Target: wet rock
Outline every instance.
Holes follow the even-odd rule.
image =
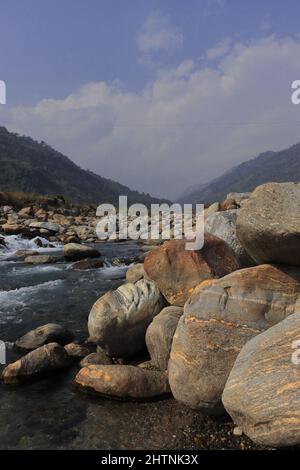
[[[73,343],[69,343],[68,344],[64,346],[64,348],[69,356],[76,359],[80,360],[82,359],[91,353],[91,348],[88,346],[83,344]]]
[[[17,383],[23,380],[50,374],[54,372],[68,367],[71,365],[72,361],[63,347],[56,343],[49,343],[34,350],[24,356],[20,359],[13,363],[8,365],[4,370],[2,374],[2,378],[5,383],[12,384]]]
[[[43,239],[39,237],[37,237],[32,240],[37,247],[42,248],[54,248],[55,246],[51,243],[50,243],[46,240]]]
[[[17,250],[14,254],[10,256],[10,259],[15,259],[19,261],[24,261],[26,257],[38,255],[38,252],[33,250]]]
[[[30,264],[50,264],[60,262],[64,262],[64,257],[62,256],[42,255],[31,255],[25,257],[24,262]]]
[[[89,270],[102,268],[104,265],[102,260],[94,259],[84,259],[86,260],[81,260],[76,262],[71,266],[73,270]]]
[[[115,398],[144,399],[149,399],[165,395],[170,393],[170,391],[166,374],[162,372],[147,370],[132,366],[116,365],[90,365],[81,369],[75,378],[75,382],[82,387],[87,389],[91,389],[99,394]]]
[[[295,313],[280,323],[254,338],[243,347],[235,363],[225,387],[222,399],[226,409],[240,429],[255,442],[267,446],[278,447],[296,445],[300,445],[300,379],[299,350],[300,326],[300,313]]]
[[[167,370],[173,338],[179,320],[183,313],[183,308],[179,307],[171,306],[169,307],[165,307],[153,320],[149,326],[146,333],[146,343],[153,365],[161,370]]]
[[[221,412],[223,408],[221,404],[221,397],[225,384],[238,354],[244,345],[253,337],[292,314],[300,307],[300,269],[296,268],[278,267],[270,265],[263,265],[237,271],[219,280],[207,281],[199,285],[184,307],[184,313],[179,322],[173,340],[169,365],[169,379],[172,392],[176,399],[193,408],[206,410],[210,412]]]
[[[239,264],[232,249],[221,239],[206,233],[204,247],[199,251],[185,249],[186,240],[173,240],[167,241],[161,246],[151,251],[146,257],[144,263],[144,269],[149,278],[155,282],[164,296],[171,305],[182,306],[192,293],[194,288],[203,280],[221,277],[239,268]]]
[[[106,355],[104,351],[97,350],[97,352],[92,353],[83,358],[80,363],[80,368],[85,367],[92,364],[103,365],[108,365],[112,364],[112,360]]]
[[[148,326],[154,317],[159,313],[163,306],[164,301],[156,285],[152,281],[140,280],[136,284],[128,283],[121,286],[116,290],[108,292],[99,299],[93,306],[89,315],[88,326],[91,341],[101,346],[109,356],[123,357],[137,353],[145,347],[145,334]]]
[[[74,243],[69,243],[65,245],[64,246],[64,257],[69,261],[75,261],[84,259],[88,258],[92,258],[99,257],[100,255],[99,251],[91,247],[85,245]]]
[[[237,220],[237,236],[251,257],[258,263],[279,263],[298,266],[300,265],[300,184],[290,183],[270,183],[258,186],[243,206],[239,212]]]
[[[256,264],[247,253],[245,249],[242,245],[237,237],[236,230],[236,223],[238,212],[237,210],[226,210],[228,211],[218,212],[212,214],[206,219],[205,224],[205,232],[206,232],[218,237],[226,242],[233,250],[238,260],[241,267],[248,267],[252,266]]]
[[[144,267],[142,263],[139,263],[135,265],[130,267],[127,271],[126,274],[126,278],[127,282],[134,283],[135,283],[141,279],[143,279],[145,275]]]
[[[32,350],[37,348],[45,344],[55,342],[64,345],[71,341],[73,338],[73,334],[64,328],[60,325],[52,323],[50,323],[39,327],[27,333],[15,342],[15,345],[20,348],[28,350]]]

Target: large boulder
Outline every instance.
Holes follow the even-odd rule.
[[[128,283],[121,286],[116,290],[108,292],[95,302],[91,310],[88,321],[88,327],[91,341],[99,345],[105,350],[108,355],[118,357],[129,356],[138,352],[145,347],[145,335],[147,327],[155,316],[159,313],[163,306],[164,301],[157,287],[153,281],[141,280],[134,284]]]
[[[300,265],[300,184],[288,183],[269,183],[257,187],[250,197],[245,203],[239,212],[237,220],[237,236],[251,257],[258,263],[279,263],[298,266]]]
[[[100,255],[99,251],[89,246],[79,244],[75,243],[69,243],[65,245],[64,246],[64,257],[69,261],[76,261],[81,260],[87,258],[92,258],[99,257]]]
[[[61,325],[49,323],[50,324],[43,325],[27,333],[15,342],[15,345],[20,348],[28,350],[32,350],[37,348],[48,343],[58,343],[64,345],[71,341],[73,339],[74,335],[63,327]]]
[[[63,347],[56,343],[49,343],[28,353],[20,359],[13,363],[8,365],[4,370],[2,374],[2,378],[5,383],[17,383],[23,380],[33,378],[39,376],[46,375],[70,366],[72,362],[72,360]]]
[[[165,395],[170,393],[167,376],[164,372],[148,370],[128,365],[90,365],[81,369],[74,380],[77,384],[86,389],[90,389],[100,394],[114,398],[149,399]]]
[[[300,313],[295,313],[280,323],[254,338],[245,345],[239,355],[229,376],[222,398],[226,409],[240,429],[254,441],[265,446],[281,447],[280,446],[300,445],[300,353],[299,349],[300,327]]]
[[[151,359],[153,365],[161,370],[167,370],[173,337],[179,320],[183,313],[183,307],[169,306],[171,307],[166,307],[153,319],[148,328],[146,334],[146,343]]]
[[[233,250],[238,260],[241,267],[247,267],[252,266],[256,264],[251,258],[248,254],[245,249],[242,245],[237,237],[236,230],[236,223],[237,217],[239,210],[226,210],[228,211],[217,212],[212,214],[206,219],[205,224],[205,232],[209,233],[218,237],[225,241]]]
[[[184,314],[181,318],[174,336],[169,364],[169,379],[171,388],[175,398],[193,408],[201,409],[216,413],[222,411],[221,397],[225,384],[238,354],[242,348],[251,338],[277,323],[296,311],[300,306],[300,269],[289,267],[278,267],[270,265],[262,265],[257,267],[247,268],[233,273],[221,279],[202,283],[187,302],[184,308]]]
[[[204,247],[200,250],[186,250],[186,240],[173,240],[167,241],[157,248],[151,251],[146,257],[144,263],[144,269],[149,278],[155,282],[164,296],[171,305],[182,306],[191,294],[194,288],[202,281],[209,279],[222,277],[239,268],[238,262],[232,249],[222,239],[206,233]]]

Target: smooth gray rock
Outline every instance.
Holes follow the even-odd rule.
[[[242,245],[237,237],[236,228],[236,223],[237,217],[239,210],[228,210],[211,214],[205,221],[205,232],[209,233],[218,237],[226,242],[233,250],[240,264],[241,268],[246,267],[252,266],[256,264],[254,260],[250,257],[245,249]]]
[[[169,306],[171,307],[166,307],[153,319],[148,328],[146,334],[146,343],[153,365],[161,370],[167,370],[173,338],[179,320],[183,313],[183,307]]]
[[[114,291],[108,292],[95,302],[91,310],[88,321],[88,327],[91,341],[101,346],[109,356],[116,357],[130,356],[142,350],[145,346],[145,337],[146,329],[153,319],[160,311],[164,305],[164,300],[157,287],[154,282],[145,280],[140,280],[134,284],[130,283],[124,284]]]
[[[298,266],[300,265],[300,184],[290,183],[269,183],[257,187],[240,210],[237,219],[237,235],[240,241],[249,254],[258,264],[265,263],[277,263]]]

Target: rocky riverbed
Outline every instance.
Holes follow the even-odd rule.
[[[213,204],[205,210],[205,242],[202,250],[186,251],[184,239],[142,245],[134,243],[97,243],[94,234],[96,219],[89,213],[74,214],[59,208],[29,206],[25,208],[1,207],[2,227],[0,259],[0,313],[1,339],[6,341],[8,365],[2,369],[0,443],[5,448],[164,449],[275,448],[300,445],[299,394],[300,372],[298,354],[300,335],[300,263],[298,256],[300,245],[300,186],[293,183],[270,183],[259,187],[251,194],[230,194],[224,202]]]

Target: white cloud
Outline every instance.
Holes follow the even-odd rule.
[[[11,129],[46,141],[69,156],[82,166],[141,190],[157,195],[176,196],[191,184],[204,182],[220,174],[226,169],[263,151],[283,148],[299,141],[300,106],[291,104],[291,82],[300,78],[300,39],[271,37],[248,44],[235,44],[218,60],[199,67],[191,61],[184,61],[177,69],[163,71],[139,93],[126,92],[118,83],[112,84],[101,82],[88,84],[64,99],[45,100],[32,107],[5,108],[6,115],[0,120]]]
[[[206,56],[208,60],[213,60],[221,58],[223,56],[230,51],[231,41],[229,38],[225,38],[225,39],[221,41],[212,48],[211,48],[206,52]]]
[[[151,54],[163,51],[168,52],[181,47],[183,43],[183,36],[177,27],[172,22],[171,17],[162,15],[159,11],[155,11],[148,16],[141,29],[137,35],[136,39],[138,47],[141,53],[145,55]]]

